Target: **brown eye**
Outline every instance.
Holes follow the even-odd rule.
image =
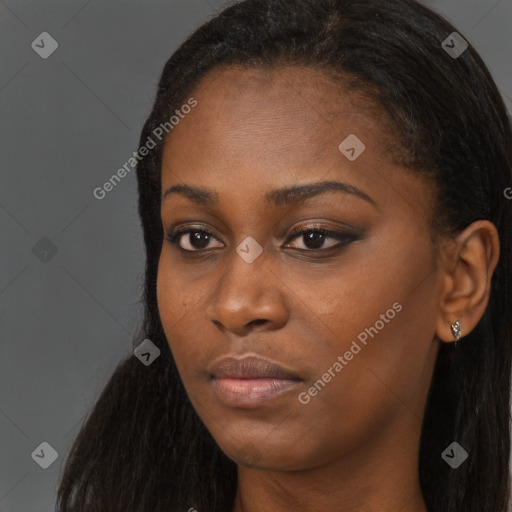
[[[208,245],[213,239],[217,240],[212,233],[204,229],[192,228],[186,228],[167,235],[167,240],[181,249],[185,251],[192,252],[209,249]],[[188,238],[183,236],[188,234]]]
[[[348,244],[357,239],[357,236],[353,233],[335,231],[322,228],[306,228],[308,229],[297,230],[293,231],[288,241],[297,239],[302,237],[304,248],[298,247],[294,247],[303,251],[327,250],[340,247]],[[325,241],[329,239],[337,240],[339,242],[324,248]]]

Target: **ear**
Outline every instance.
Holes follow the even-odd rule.
[[[474,222],[459,234],[451,245],[450,251],[444,254],[443,265],[442,288],[439,305],[439,314],[436,326],[436,337],[445,342],[456,341],[451,331],[451,324],[459,319],[462,337],[470,333],[482,317],[489,301],[491,286],[491,279],[499,259],[499,238],[497,230],[492,222],[485,220],[480,220]]]

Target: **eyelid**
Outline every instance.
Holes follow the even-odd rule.
[[[301,225],[291,230],[288,235],[286,242],[293,238],[297,235],[305,232],[312,231],[320,231],[325,233],[332,237],[341,236],[359,236],[360,232],[354,228],[345,225],[344,227],[336,228],[328,227],[321,222],[316,221],[315,223],[314,221],[306,225]]]
[[[305,226],[307,227],[293,229],[286,241],[286,243],[299,239],[306,233],[311,232],[315,232],[323,234],[328,239],[338,240],[335,244],[330,246],[316,249],[309,249],[293,248],[297,251],[305,253],[328,253],[333,251],[340,250],[353,242],[362,238],[363,237],[352,230],[339,231],[320,226]]]

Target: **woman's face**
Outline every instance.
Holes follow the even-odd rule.
[[[438,346],[435,336],[441,280],[435,266],[434,249],[427,226],[433,199],[429,185],[393,163],[393,144],[383,115],[359,102],[318,71],[292,67],[275,70],[228,68],[206,77],[191,95],[198,102],[194,108],[184,109],[166,141],[163,157],[161,215],[165,237],[177,230],[188,230],[171,241],[164,239],[158,268],[158,307],[165,333],[191,403],[223,451],[240,465],[279,470],[296,470],[316,467],[360,452],[366,447],[384,455],[384,446],[399,449],[407,442],[416,443]],[[239,362],[246,357],[263,358],[266,362]]]

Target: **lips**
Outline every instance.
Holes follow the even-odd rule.
[[[232,358],[232,357],[223,359],[214,365],[211,371],[212,375],[216,378],[249,379],[271,378],[278,379],[300,380],[298,376],[280,366],[265,359],[253,356],[240,359]]]
[[[211,374],[213,389],[218,399],[225,405],[236,408],[255,409],[297,387],[302,381],[298,375],[274,363],[258,357],[251,356],[240,359],[231,357],[220,360],[211,369]]]

